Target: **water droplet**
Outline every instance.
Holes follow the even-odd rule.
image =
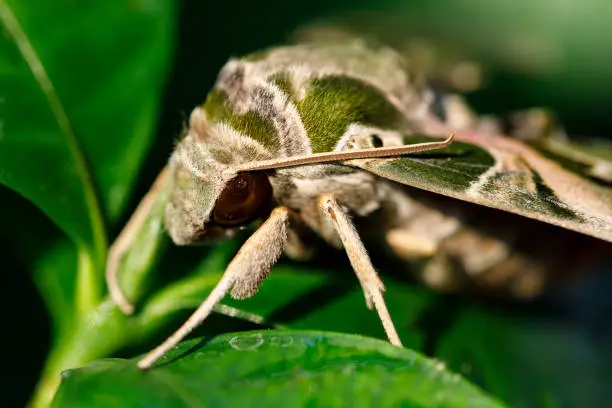
[[[270,339],[271,345],[274,346],[283,348],[291,346],[294,342],[294,341],[293,337],[289,336],[275,336]]]
[[[445,370],[446,366],[444,362],[442,361],[437,361],[435,364],[435,368],[440,371],[441,371]]]
[[[73,375],[73,371],[72,369],[68,369],[61,372],[60,375],[62,379],[66,379]]]
[[[256,349],[261,346],[264,342],[263,336],[259,333],[251,335],[244,335],[236,336],[229,340],[229,344],[233,349],[241,351],[247,351]]]

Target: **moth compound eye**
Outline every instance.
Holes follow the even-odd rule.
[[[373,134],[369,137],[371,138],[371,143],[374,148],[378,148],[383,147],[383,141],[381,137],[377,134]]]
[[[238,175],[229,182],[219,197],[216,203],[212,213],[213,222],[217,225],[224,227],[230,227],[243,225],[259,217],[263,211],[267,209],[272,197],[272,189],[267,177],[264,173],[243,173]]]

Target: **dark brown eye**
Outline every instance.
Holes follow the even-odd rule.
[[[243,225],[257,218],[268,206],[272,197],[272,189],[267,177],[264,173],[242,173],[231,180],[222,192],[217,201],[213,210],[212,217],[215,224],[228,227]]]

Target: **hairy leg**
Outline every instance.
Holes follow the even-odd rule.
[[[209,316],[215,306],[231,291],[232,296],[238,298],[250,297],[256,293],[261,283],[268,275],[271,267],[281,254],[287,239],[287,230],[290,210],[285,207],[276,207],[269,217],[244,244],[230,263],[221,279],[205,300],[183,325],[162,343],[138,362],[138,367],[143,370],[150,368],[152,364],[182,340]]]
[[[330,220],[340,237],[350,261],[364,291],[367,306],[371,309],[374,306],[382,323],[389,340],[393,345],[402,346],[401,342],[386,306],[383,296],[384,286],[373,266],[365,248],[358,234],[348,216],[334,198],[333,194],[328,193],[319,196],[319,207],[326,218]]]

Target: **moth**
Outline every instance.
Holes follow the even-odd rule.
[[[612,189],[604,177],[591,179],[565,166],[523,141],[500,134],[500,129],[478,118],[457,96],[436,94],[423,76],[412,71],[403,56],[389,48],[358,39],[342,39],[332,42],[315,42],[278,47],[230,61],[223,67],[206,101],[192,111],[187,129],[175,148],[168,163],[109,252],[106,276],[111,297],[126,314],[135,309],[119,286],[120,263],[147,218],[162,218],[167,232],[176,245],[189,245],[229,238],[244,227],[258,225],[230,263],[217,285],[190,318],[172,335],[137,364],[145,370],[199,325],[228,293],[235,298],[253,297],[282,253],[296,260],[310,256],[306,233],[314,233],[331,245],[344,249],[362,287],[367,307],[376,309],[391,344],[402,346],[384,301],[384,288],[355,225],[367,225],[367,235],[377,235],[389,252],[406,261],[426,284],[446,291],[468,286],[499,290],[523,298],[539,293],[551,270],[561,269],[558,253],[563,248],[594,248],[612,242]]]

